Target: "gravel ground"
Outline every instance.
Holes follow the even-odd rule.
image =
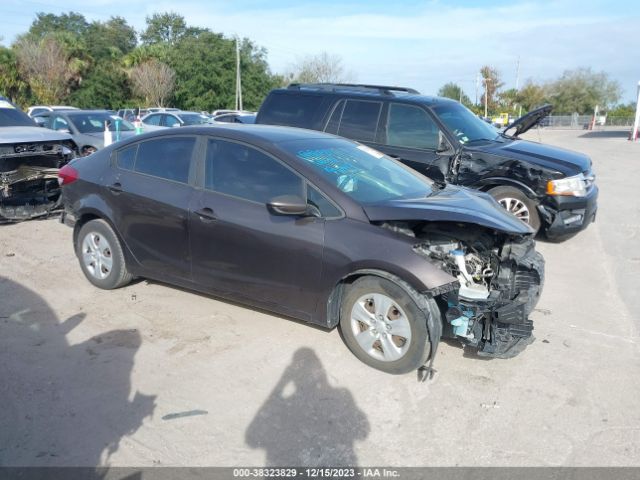
[[[547,261],[547,284],[534,316],[536,341],[519,356],[508,360],[484,360],[465,356],[459,345],[443,344],[436,360],[437,376],[431,383],[419,384],[415,375],[389,376],[366,367],[348,352],[336,331],[328,332],[263,312],[156,283],[141,281],[116,291],[100,291],[85,281],[72,251],[71,230],[52,219],[0,227],[0,405],[0,465],[29,466],[111,465],[115,466],[190,465],[386,465],[401,466],[640,465],[639,355],[640,285],[640,202],[636,183],[640,175],[640,147],[614,132],[542,131],[529,133],[530,138],[585,152],[593,157],[601,193],[597,223],[576,237],[561,244],[537,242]]]

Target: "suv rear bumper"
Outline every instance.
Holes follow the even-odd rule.
[[[588,193],[585,197],[563,196],[546,196],[538,207],[547,237],[551,239],[558,239],[563,237],[572,235],[587,228],[595,219],[597,211],[598,188],[594,184]]]

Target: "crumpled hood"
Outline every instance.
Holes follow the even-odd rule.
[[[540,121],[551,113],[553,106],[549,104],[546,104],[520,117],[505,127],[504,132],[514,129],[513,137],[517,137],[537,125]]]
[[[430,197],[387,201],[363,207],[370,221],[413,221],[417,220],[459,222],[479,225],[505,233],[522,235],[535,233],[531,227],[518,219],[503,208],[488,194],[474,190],[449,185],[443,190],[437,191]]]
[[[494,142],[488,145],[477,147],[476,150],[485,151],[497,155],[527,162],[550,170],[554,170],[559,172],[566,176],[572,176],[590,170],[592,164],[591,160],[587,155],[558,147],[525,140],[516,139],[512,141],[505,141],[504,143]]]
[[[70,140],[73,138],[68,134],[36,126],[11,126],[0,128],[0,143],[13,143],[36,142]]]

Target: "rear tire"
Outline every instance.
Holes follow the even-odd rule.
[[[97,219],[88,222],[82,226],[77,236],[75,250],[83,272],[88,280],[98,288],[110,290],[121,287],[129,283],[133,277],[127,270],[122,246],[117,236],[109,224],[103,220]]]
[[[342,300],[340,315],[340,329],[344,342],[354,355],[367,365],[390,374],[403,374],[416,370],[425,364],[432,350],[427,323],[427,315],[405,289],[390,280],[375,276],[362,276],[348,286]]]
[[[489,190],[488,193],[506,209],[515,216],[531,226],[537,233],[541,225],[540,217],[538,212],[536,203],[528,197],[518,188],[507,186],[501,186]]]

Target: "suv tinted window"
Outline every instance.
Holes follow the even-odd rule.
[[[372,141],[374,140],[382,103],[378,102],[353,100],[347,100],[343,110],[341,119],[337,134],[349,138],[362,141]]]
[[[289,95],[285,93],[276,93],[269,96],[264,106],[261,110],[261,116],[260,123],[295,126],[305,128],[312,128],[314,117],[323,99],[321,96],[313,95]]]
[[[138,144],[133,145],[121,150],[117,154],[117,164],[119,168],[129,170],[133,170],[135,162],[136,152],[137,152]]]
[[[221,140],[211,139],[208,144],[205,168],[205,188],[218,192],[265,204],[274,197],[288,194],[302,196],[303,188],[302,179],[274,159],[255,149],[244,145]]]
[[[387,135],[386,143],[391,146],[437,150],[439,142],[439,129],[433,120],[424,109],[415,106],[396,103],[390,103],[389,110],[387,128]]]
[[[143,142],[139,144],[137,159],[135,163],[135,171],[158,177],[183,183],[188,183],[188,177],[192,154],[195,143],[195,138],[191,137],[173,137],[156,139]]]

